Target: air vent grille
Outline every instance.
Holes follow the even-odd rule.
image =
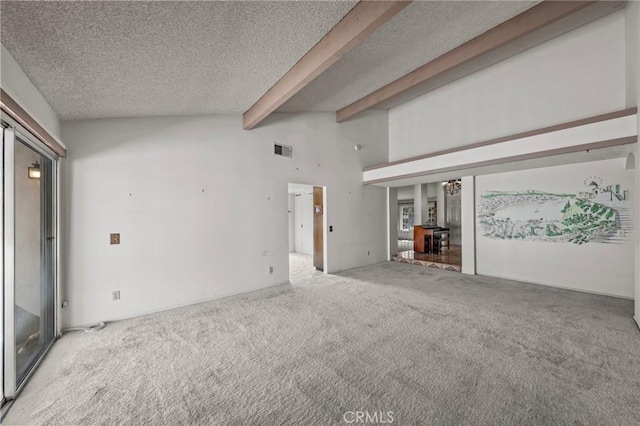
[[[274,154],[277,155],[288,157],[292,157],[292,147],[290,146],[278,144],[274,144]]]

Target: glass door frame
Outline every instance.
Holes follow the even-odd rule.
[[[2,340],[3,352],[2,361],[2,395],[4,399],[3,403],[14,398],[20,392],[60,334],[59,317],[59,283],[58,274],[59,270],[58,259],[59,246],[58,195],[59,186],[58,163],[58,156],[7,115],[2,113],[0,122],[3,132],[3,151],[2,155],[3,177],[3,243],[0,252],[2,256],[2,274],[4,282],[4,289],[2,301],[4,314],[1,322],[3,335]],[[53,238],[48,266],[53,287],[53,338],[41,352],[40,356],[34,363],[21,382],[17,384],[16,346],[15,335],[15,174],[15,145],[22,142],[39,154],[51,159],[51,195],[43,199],[50,200],[50,205],[41,207],[51,209],[51,218],[50,231]],[[49,237],[44,235],[45,242]]]

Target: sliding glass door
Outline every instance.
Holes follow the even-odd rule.
[[[55,234],[55,157],[18,128],[4,122],[3,137],[3,188],[4,286],[3,385],[4,397],[13,398],[38,362],[51,345],[55,337]]]

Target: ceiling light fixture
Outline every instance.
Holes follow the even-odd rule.
[[[457,193],[461,190],[461,179],[456,179],[458,180],[454,180],[444,181],[441,183],[443,191],[447,192],[451,195],[453,195]]]
[[[41,178],[41,169],[39,164],[37,161],[28,167],[28,175],[29,179],[38,180]]]

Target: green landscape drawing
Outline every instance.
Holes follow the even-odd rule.
[[[480,197],[478,207],[478,222],[484,236],[495,239],[558,242],[569,242],[580,245],[589,242],[614,243],[626,240],[631,228],[631,222],[628,212],[629,191],[621,191],[620,185],[602,187],[594,182],[588,182],[588,191],[571,194],[556,194],[533,190],[521,191],[485,191]]]

